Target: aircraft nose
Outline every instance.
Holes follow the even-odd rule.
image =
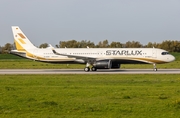
[[[170,60],[171,62],[175,60],[175,57],[172,55],[171,54]]]

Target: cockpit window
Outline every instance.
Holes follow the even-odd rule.
[[[163,52],[160,54],[164,55],[168,55],[170,53],[168,52]]]

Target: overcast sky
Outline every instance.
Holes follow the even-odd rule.
[[[49,43],[53,45],[59,44],[59,41],[66,41],[74,39],[78,41],[85,40],[89,40],[93,42],[97,43],[106,39],[110,42],[114,41],[118,41],[122,43],[129,41],[138,41],[143,44],[147,44],[149,42],[155,42],[159,43],[165,40],[180,40],[180,0],[0,0],[0,47],[7,43],[13,43],[13,37],[12,33],[11,26],[19,26],[21,29],[31,41],[34,45],[38,46],[43,43]]]

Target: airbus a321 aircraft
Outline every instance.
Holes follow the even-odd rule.
[[[19,56],[38,61],[44,62],[61,64],[62,63],[66,63],[68,64],[73,63],[86,64],[84,71],[88,72],[89,71],[95,71],[98,69],[119,69],[121,64],[153,64],[154,68],[155,69],[152,70],[157,71],[156,64],[159,64],[171,62],[175,60],[175,57],[170,54],[166,51],[161,49],[153,48],[87,48],[54,48],[51,46],[47,48],[43,49],[35,47],[20,29],[18,26],[12,26],[13,35],[14,37],[14,41],[16,46],[16,50],[12,50],[11,53]]]

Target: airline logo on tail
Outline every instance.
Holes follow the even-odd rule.
[[[26,38],[23,34],[19,33],[18,34],[22,39],[26,39]]]
[[[29,49],[35,49],[36,48],[28,39],[21,30],[18,26],[12,26],[13,36],[14,34],[14,40],[16,47],[17,50],[20,51],[27,51]]]
[[[18,37],[22,37],[17,39],[23,44],[26,44],[24,40],[22,40],[27,38],[21,33],[16,33],[20,36]],[[17,38],[17,35],[16,36]]]

